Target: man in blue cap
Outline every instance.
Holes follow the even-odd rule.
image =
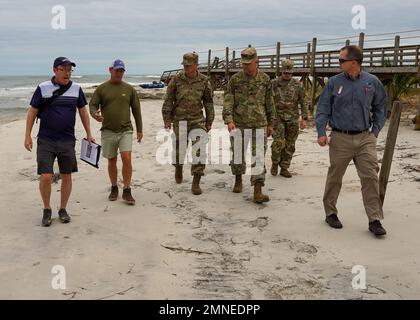
[[[67,205],[72,189],[72,173],[77,171],[77,162],[75,154],[75,135],[74,131],[76,116],[76,110],[78,110],[89,143],[94,141],[90,128],[89,114],[86,107],[87,103],[84,93],[79,85],[71,81],[72,68],[77,65],[65,57],[57,57],[54,62],[53,67],[54,77],[50,80],[39,84],[34,93],[27,114],[25,139],[24,146],[30,152],[33,147],[31,133],[36,117],[41,119],[37,142],[37,155],[38,173],[40,177],[39,187],[44,206],[42,222],[42,226],[50,226],[52,221],[52,210],[50,204],[54,160],[57,158],[61,180],[61,200],[58,215],[62,223],[67,223],[71,220],[66,210]]]
[[[97,121],[102,123],[101,134],[101,141],[103,149],[103,156],[108,159],[108,172],[111,184],[111,191],[108,198],[111,202],[118,199],[118,188],[117,181],[118,173],[117,164],[118,150],[120,154],[122,162],[122,173],[124,186],[122,197],[127,204],[135,205],[135,200],[131,193],[132,163],[131,156],[132,152],[133,130],[130,115],[130,110],[133,115],[135,120],[137,132],[136,137],[139,143],[142,139],[143,135],[142,130],[142,123],[140,103],[138,95],[134,87],[122,80],[125,72],[125,65],[122,60],[116,59],[109,68],[110,75],[110,79],[101,85],[96,89],[90,102],[90,113]]]

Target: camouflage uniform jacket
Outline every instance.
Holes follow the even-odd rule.
[[[174,122],[183,121],[188,121],[189,124],[194,124],[202,122],[206,122],[207,125],[212,125],[215,115],[213,103],[213,95],[210,83],[207,77],[199,72],[196,78],[191,79],[186,76],[184,71],[180,71],[169,83],[162,109],[162,114],[164,121],[170,121]],[[203,114],[203,106],[206,112],[206,118]]]
[[[255,77],[248,76],[242,71],[232,76],[229,82],[227,90],[225,91],[224,100],[223,117],[225,124],[232,122],[237,126],[241,128],[259,128],[269,126],[273,126],[275,117],[275,111],[271,88],[270,79],[268,75],[263,72],[259,71]]]
[[[292,78],[290,81],[285,80],[280,77],[272,80],[272,89],[276,111],[277,117],[286,120],[297,120],[299,117],[299,104],[300,107],[302,118],[306,119],[308,115],[307,107],[304,102],[305,96],[304,88],[301,83],[297,80]]]

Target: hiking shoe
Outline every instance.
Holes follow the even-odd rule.
[[[336,214],[332,214],[328,216],[327,216],[325,220],[329,225],[329,226],[333,228],[340,229],[344,227],[338,218]]]
[[[122,190],[124,191],[123,192],[122,197],[124,201],[128,204],[133,205],[135,204],[135,200],[132,196],[131,192],[131,188],[126,188]]]
[[[380,221],[379,220],[375,220],[375,221],[369,223],[369,231],[370,231],[376,236],[381,236],[386,235],[386,231],[383,227]]]
[[[68,223],[72,220],[71,219],[67,212],[65,208],[61,208],[58,212],[59,218],[62,223]]]
[[[42,226],[47,227],[49,227],[51,225],[52,221],[51,217],[52,215],[52,210],[50,209],[44,209],[43,212],[42,222]]]
[[[280,173],[281,176],[288,178],[292,178],[292,174],[288,171],[289,170],[285,168],[281,168]]]
[[[111,191],[108,198],[110,202],[111,201],[116,201],[118,198],[118,191],[119,193],[118,187],[116,184],[115,186],[111,186]]]

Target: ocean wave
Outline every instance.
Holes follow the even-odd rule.
[[[160,78],[160,75],[127,75],[127,77],[132,78]]]
[[[0,115],[4,115],[5,113],[10,114],[15,112],[19,112],[20,113],[23,111],[27,110],[29,106],[28,107],[28,103],[24,104],[20,105],[22,106],[10,106],[4,105],[6,106],[0,106]]]
[[[36,87],[37,86],[33,87],[24,87],[4,88],[0,88],[0,97],[14,97],[18,98],[21,97],[25,97],[32,94],[35,91]]]

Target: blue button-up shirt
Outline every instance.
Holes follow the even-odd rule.
[[[377,136],[384,125],[386,120],[387,99],[384,87],[379,79],[375,76],[366,72],[362,71],[358,77],[354,79],[350,77],[347,73],[341,73],[330,78],[320,97],[316,113],[316,125],[319,137],[326,136],[326,127],[328,123],[333,128],[346,131],[361,131],[369,129]]]

